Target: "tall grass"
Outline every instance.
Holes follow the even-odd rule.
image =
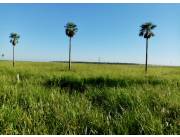
[[[150,66],[148,76],[144,76],[144,67],[140,65],[123,65],[73,64],[72,71],[67,71],[67,64],[59,63],[49,63],[17,62],[16,67],[12,69],[11,62],[3,61],[0,64],[0,134],[180,134],[180,67],[156,67]],[[16,76],[18,73],[20,77],[20,81],[18,84]]]

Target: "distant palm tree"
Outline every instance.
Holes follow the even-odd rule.
[[[146,56],[145,69],[145,73],[147,73],[147,69],[148,55],[148,40],[155,35],[154,34],[152,31],[156,26],[157,25],[154,25],[150,22],[148,22],[143,24],[139,27],[141,28],[139,34],[139,36],[141,36],[145,38],[146,40]]]
[[[68,37],[69,37],[69,71],[71,68],[71,38],[75,35],[78,30],[77,25],[72,22],[68,22],[65,27],[65,32]]]
[[[18,42],[18,41],[20,37],[20,35],[16,33],[11,33],[9,37],[10,37],[10,43],[12,43],[13,47],[13,68],[15,63],[14,60],[14,48]]]
[[[4,57],[5,56],[3,52],[1,56]]]

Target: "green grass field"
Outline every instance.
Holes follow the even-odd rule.
[[[12,62],[6,61],[0,61],[0,133],[3,134],[180,134],[180,67],[166,67],[150,66],[148,70],[148,76],[144,75],[144,65],[123,65],[89,64],[72,64],[72,71],[68,71],[68,64],[62,63],[44,63],[22,62],[17,62],[15,68],[12,67]],[[17,82],[17,73],[20,77],[20,82]]]

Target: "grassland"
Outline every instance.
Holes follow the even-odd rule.
[[[22,62],[17,62],[15,68],[12,68],[12,63],[7,61],[0,61],[0,134],[180,134],[180,67],[149,67],[148,74],[146,77],[144,74],[144,67],[140,65],[129,65],[83,64],[73,64],[71,72],[67,71],[68,64],[62,63],[44,63]],[[20,77],[20,82],[17,82],[17,73]]]

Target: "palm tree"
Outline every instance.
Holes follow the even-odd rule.
[[[3,52],[1,56],[4,57],[5,56]]]
[[[146,54],[145,69],[145,73],[147,73],[147,68],[148,54],[148,40],[155,35],[154,34],[152,31],[156,26],[157,25],[154,25],[150,22],[148,22],[143,24],[139,27],[141,28],[139,34],[139,36],[144,37],[146,40]]]
[[[10,43],[12,43],[13,49],[13,68],[15,63],[14,60],[14,48],[18,42],[18,41],[20,37],[20,35],[16,33],[12,32],[14,33],[11,33],[9,37],[10,39]]]
[[[69,37],[69,71],[71,68],[71,38],[75,35],[78,30],[77,25],[72,22],[68,22],[65,27],[65,32],[68,37]]]

